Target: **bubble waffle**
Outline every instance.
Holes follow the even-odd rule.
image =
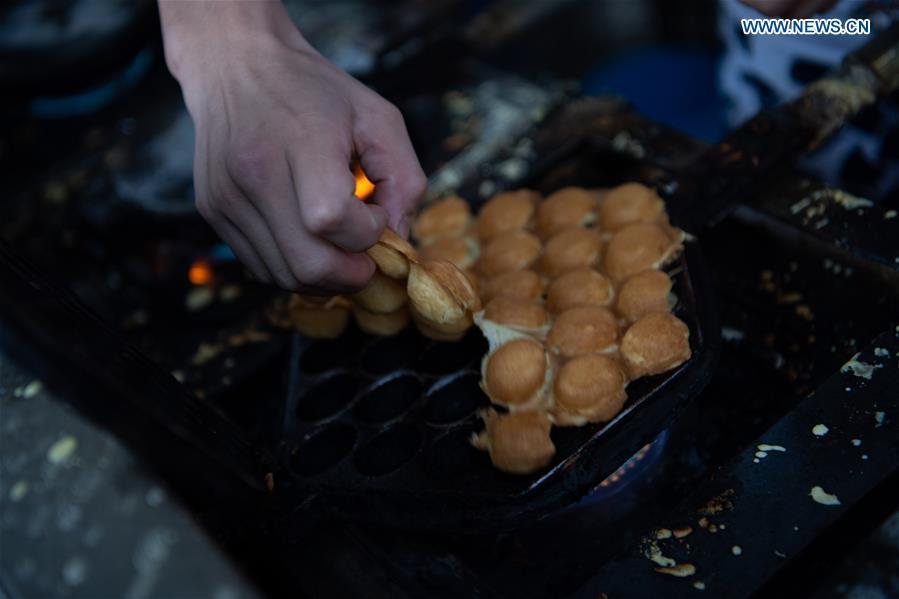
[[[625,405],[628,384],[637,378],[671,370],[691,357],[688,328],[671,313],[671,277],[659,270],[682,250],[683,233],[669,225],[662,201],[651,189],[628,183],[604,194],[572,187],[557,191],[540,204],[540,195],[530,190],[503,193],[488,201],[474,220],[457,198],[446,198],[426,209],[411,229],[421,248],[417,250],[389,230],[368,253],[380,271],[366,289],[352,296],[353,304],[339,297],[325,309],[320,301],[293,300],[291,317],[298,329],[314,323],[312,334],[340,334],[351,309],[362,330],[378,335],[394,335],[411,320],[423,335],[442,341],[459,341],[474,322],[490,345],[481,362],[481,386],[492,403],[508,412],[483,411],[484,430],[472,437],[472,445],[488,452],[496,469],[523,475],[546,467],[556,451],[549,435],[552,426],[579,426],[612,421]]]
[[[488,340],[489,350],[482,363],[482,386],[492,402],[509,410],[508,414],[484,412],[485,430],[472,437],[472,445],[488,452],[496,469],[525,475],[545,467],[555,449],[543,427],[547,421],[556,426],[580,426],[611,421],[625,406],[628,383],[639,377],[671,370],[691,357],[687,326],[670,313],[671,278],[659,270],[682,250],[683,233],[669,225],[663,201],[652,190],[639,184],[624,184],[600,196],[594,191],[564,187],[536,207],[536,218],[531,218],[520,196],[504,194],[488,202],[491,213],[500,210],[495,207],[519,203],[518,217],[480,237],[489,240],[478,262],[485,309],[474,314],[474,321]],[[477,222],[495,223],[499,217],[490,214]],[[536,309],[542,299],[545,310]],[[538,414],[526,420],[523,414]]]

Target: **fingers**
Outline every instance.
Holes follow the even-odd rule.
[[[254,258],[262,262],[269,275],[268,281],[284,289],[293,290],[301,284],[295,275],[267,223],[244,190],[240,189],[237,196],[228,200],[223,213],[209,220],[224,239],[226,234],[230,245],[230,239],[236,244],[243,247],[238,254],[238,247],[232,246],[232,248],[244,264],[249,267]]]
[[[306,230],[314,236],[327,241],[348,252],[361,252],[375,244],[387,223],[387,213],[381,206],[362,202],[354,196],[355,182],[349,167],[349,157],[336,150],[326,152],[307,145],[301,150],[288,157],[290,174],[301,219]]]
[[[209,223],[220,237],[232,250],[238,259],[257,281],[268,284],[273,283],[273,278],[270,272],[248,239],[232,224],[225,217],[217,221]]]
[[[328,291],[333,293],[354,291],[367,284],[374,271],[374,264],[366,255],[347,252],[327,241],[318,238],[309,232],[303,222],[301,206],[292,186],[293,177],[287,161],[283,160],[278,165],[271,165],[270,176],[264,182],[257,180],[255,186],[241,188],[252,207],[257,210],[264,227],[270,236],[269,244],[276,247],[286,269],[298,283],[292,288],[320,292]],[[379,224],[379,230],[371,234],[378,235],[384,224]],[[361,204],[357,199],[351,198],[354,203]]]
[[[356,129],[354,133],[356,147],[363,169],[376,186],[373,202],[385,208],[388,214],[388,225],[404,237],[408,234],[409,222],[425,190],[427,181],[413,149],[401,113],[394,106],[384,103],[379,110],[374,110],[358,115]]]

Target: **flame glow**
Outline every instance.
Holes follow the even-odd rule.
[[[359,163],[356,163],[353,168],[353,172],[355,179],[355,193],[356,197],[363,201],[367,200],[375,191],[375,184],[367,177]]]
[[[209,285],[213,279],[213,270],[209,262],[202,260],[196,260],[190,267],[188,273],[188,277],[191,283],[198,286]]]

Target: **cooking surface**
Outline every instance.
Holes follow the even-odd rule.
[[[0,486],[4,534],[16,535],[16,556],[0,555],[0,589],[15,596],[45,590],[61,595],[112,589],[103,565],[130,555],[134,576],[115,580],[123,595],[133,583],[163,595],[168,581],[214,581],[241,597],[254,593],[375,596],[579,596],[687,595],[698,581],[714,596],[834,593],[860,576],[852,566],[863,563],[865,582],[897,595],[894,573],[899,546],[889,528],[870,536],[899,505],[896,495],[899,286],[896,207],[856,204],[785,168],[758,188],[741,208],[715,225],[693,231],[711,274],[723,343],[709,387],[680,411],[674,423],[583,500],[507,533],[433,534],[337,520],[310,500],[278,494],[284,482],[269,455],[287,455],[312,422],[324,421],[331,440],[288,465],[302,474],[325,469],[336,456],[323,449],[349,445],[354,433],[337,425],[344,415],[369,430],[393,429],[399,448],[418,446],[418,436],[399,425],[410,404],[439,426],[465,418],[482,400],[476,389],[477,355],[484,345],[475,331],[456,348],[423,342],[410,330],[393,339],[366,340],[347,353],[340,342],[316,342],[291,363],[291,339],[267,319],[278,295],[250,284],[230,256],[190,212],[188,169],[174,160],[154,178],[149,157],[183,138],[183,110],[158,61],[134,89],[142,101],[125,100],[99,115],[30,130],[37,143],[22,155],[25,164],[0,220],[4,237],[54,281],[64,284],[130,342],[178,377],[202,405],[227,414],[264,457],[254,479],[261,490],[271,470],[275,495],[248,499],[233,487],[212,485],[203,469],[172,477],[165,460],[146,460],[139,445],[127,449],[84,419],[103,409],[96,367],[76,386],[98,400],[74,413],[52,400],[67,396],[48,366],[5,328],[0,385],[3,475]],[[419,145],[427,145],[426,166],[433,183],[457,182],[461,195],[476,202],[527,179],[545,192],[569,184],[603,187],[628,179],[664,184],[705,150],[702,144],[642,118],[614,98],[572,99],[564,85],[541,89],[488,69],[440,73],[438,91],[416,88],[402,97]],[[342,463],[364,474],[382,474],[406,458],[366,451]],[[571,140],[589,131],[595,143],[574,162],[540,161],[553,148],[569,153]],[[696,568],[686,579],[654,571],[653,541],[663,556]],[[170,200],[165,206],[110,202],[109,189]],[[476,121],[496,124],[502,143],[477,144]],[[434,448],[427,466],[456,468],[455,456]],[[289,395],[288,371],[297,365],[306,396]],[[51,174],[33,179],[39,165],[59,139]],[[822,505],[808,494],[815,485],[840,500],[840,506]],[[606,466],[611,473],[641,444]],[[154,471],[135,471],[134,462],[153,463]],[[204,534],[184,523],[189,516],[203,526]],[[845,560],[847,548],[860,541],[858,553]],[[48,535],[60,551],[43,551]],[[78,160],[57,161],[77,148]],[[71,501],[55,490],[71,486]],[[26,362],[26,368],[8,366],[7,359]],[[861,351],[847,373],[839,369]],[[4,140],[25,134],[4,129]]]

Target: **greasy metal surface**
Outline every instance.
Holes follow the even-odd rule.
[[[618,559],[606,563],[591,582],[578,592],[577,596],[593,598],[604,592],[610,597],[630,597],[688,595],[698,581],[713,597],[742,597],[778,572],[879,485],[896,477],[899,467],[899,326],[878,336],[856,359],[862,367],[845,367],[750,445],[713,478],[699,487],[662,521],[645,530],[643,542]],[[662,554],[681,565],[690,564],[696,572],[683,578],[655,571],[660,566],[648,559],[654,544]],[[656,539],[658,528],[676,529],[689,526],[693,529],[685,538]],[[812,497],[815,486],[835,497],[828,503]],[[632,585],[636,578],[644,581],[638,588]]]

